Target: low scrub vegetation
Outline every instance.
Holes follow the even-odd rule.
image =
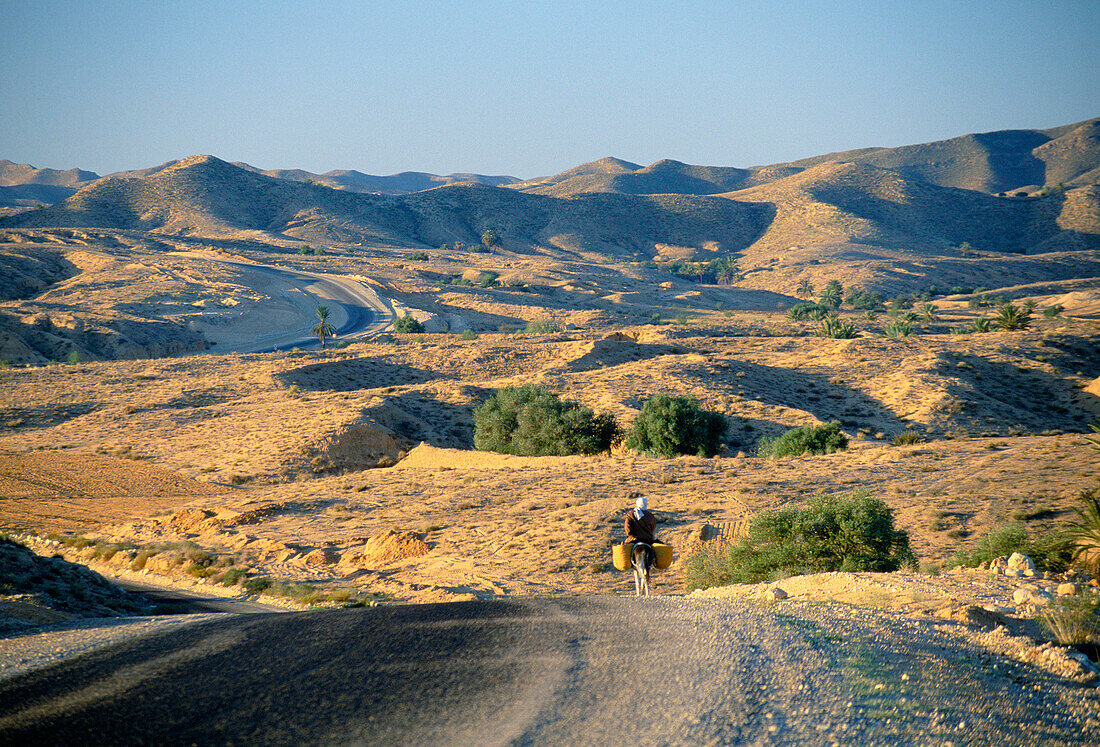
[[[544,387],[528,384],[520,387],[510,386],[500,390],[475,411],[474,443],[476,449],[517,455],[534,456],[592,454],[607,451],[622,437],[621,429],[610,414],[594,414],[592,410],[572,400],[562,400]]]
[[[425,327],[418,321],[410,315],[406,314],[394,320],[394,331],[398,333],[421,333],[425,332]]]
[[[1025,307],[1018,307],[1011,303],[1005,303],[999,307],[993,319],[993,324],[1003,330],[1020,330],[1028,328],[1031,324],[1031,311]]]
[[[1100,596],[1095,593],[1087,593],[1081,596],[1057,599],[1048,607],[1041,612],[1039,618],[1042,624],[1060,645],[1079,646],[1085,644],[1100,645]]]
[[[829,314],[831,310],[827,307],[813,303],[806,302],[793,305],[787,312],[787,317],[792,320],[797,321],[815,320],[817,321],[824,320]]]
[[[824,319],[818,334],[819,336],[837,339],[852,339],[858,336],[858,331],[854,325],[841,321],[837,316],[829,316]]]
[[[1074,541],[1061,532],[1042,534],[1030,539],[1026,525],[1019,522],[1011,522],[995,528],[980,538],[971,550],[960,548],[944,565],[948,568],[960,566],[975,567],[1001,556],[1008,556],[1015,552],[1028,555],[1039,569],[1054,572],[1062,572],[1068,568],[1073,559]]]
[[[1067,535],[1074,545],[1073,560],[1095,575],[1100,575],[1100,487],[1081,494],[1082,507],[1074,509],[1076,516],[1069,524],[1066,530]],[[1087,441],[1095,448],[1100,450],[1100,439],[1088,438]],[[1100,428],[1092,426],[1099,433]]]
[[[540,319],[529,322],[524,328],[523,331],[528,334],[550,334],[557,333],[562,331],[562,326],[552,319]]]
[[[720,441],[728,425],[723,415],[703,409],[695,398],[660,394],[648,399],[632,426],[626,441],[626,446],[637,451],[665,457],[670,457],[680,454],[695,454],[701,456],[714,456],[721,446]]]
[[[804,426],[791,429],[777,437],[763,439],[758,446],[758,456],[768,458],[777,458],[785,456],[795,456],[807,453],[814,454],[827,454],[848,448],[848,439],[840,430],[839,420],[816,426]]]
[[[688,558],[685,579],[688,590],[736,583],[756,583],[777,580],[794,575],[836,571],[893,571],[916,564],[907,533],[895,528],[891,509],[880,499],[857,493],[815,496],[807,504],[760,512],[753,518],[747,536],[724,551],[702,548]]]

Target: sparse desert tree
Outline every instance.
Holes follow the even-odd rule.
[[[708,263],[710,269],[713,273],[715,283],[719,285],[732,285],[740,281],[742,277],[739,265],[733,258],[728,256],[719,258]]]
[[[411,334],[416,334],[425,333],[425,326],[409,314],[405,314],[394,321],[394,331],[398,333]]]
[[[519,387],[511,386],[499,390],[475,411],[474,445],[476,449],[517,455],[534,456],[592,454],[607,451],[622,438],[622,432],[613,416],[605,413],[597,415],[590,409],[574,401],[561,399],[544,387],[527,384]]]
[[[695,454],[701,456],[713,456],[720,448],[720,440],[727,427],[725,417],[719,413],[703,409],[695,398],[658,394],[646,401],[631,428],[625,446],[636,451],[670,458],[679,454]]]
[[[997,312],[993,318],[993,324],[1003,330],[1020,330],[1028,328],[1031,323],[1031,312],[1025,308],[1016,306],[1011,303],[1005,303],[999,307]]]
[[[808,298],[812,296],[814,292],[814,285],[809,279],[803,279],[800,283],[795,293],[801,298]]]
[[[833,309],[839,308],[843,299],[841,286],[838,281],[832,280],[825,288],[818,300],[818,305]]]
[[[319,321],[312,329],[312,334],[320,339],[323,350],[326,346],[326,342],[327,338],[334,336],[336,332],[335,327],[327,321],[331,313],[326,305],[318,305],[315,311],[316,316]]]
[[[483,246],[487,249],[498,247],[501,245],[500,239],[492,229],[487,229],[482,232],[480,239]]]

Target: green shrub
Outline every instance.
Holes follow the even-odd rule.
[[[891,444],[895,446],[911,445],[924,442],[927,440],[915,432],[910,430],[906,430],[894,438]]]
[[[991,331],[992,326],[990,320],[985,317],[981,317],[972,321],[969,330],[976,333],[986,333]]]
[[[852,339],[858,336],[858,331],[855,326],[849,323],[842,322],[838,317],[831,316],[825,318],[819,331],[817,336],[839,339]]]
[[[824,306],[813,303],[806,302],[793,305],[787,312],[787,317],[792,320],[798,321],[815,320],[823,320],[829,313],[830,309]]]
[[[429,255],[425,252],[419,251],[411,254],[409,259],[415,261],[429,261]]]
[[[852,308],[860,310],[872,311],[877,310],[882,307],[884,300],[883,294],[876,292],[867,292],[854,289],[849,289],[844,301],[849,304]]]
[[[67,357],[67,362],[72,365],[78,364],[84,361],[79,352],[74,350],[69,353]]]
[[[753,517],[747,536],[727,550],[724,557],[715,551],[705,549],[688,558],[685,579],[688,589],[735,583],[756,583],[775,580],[793,575],[839,571],[855,572],[868,571],[888,572],[916,564],[906,532],[895,529],[892,510],[880,499],[856,493],[835,495],[821,494],[813,497],[804,505],[764,511]]]
[[[394,320],[394,328],[395,332],[408,334],[415,333],[424,333],[425,329],[423,325],[410,315],[406,314]]]
[[[883,336],[888,337],[902,337],[909,336],[912,332],[912,326],[910,322],[902,319],[893,319],[884,326],[883,331]]]
[[[1076,515],[1067,528],[1067,536],[1074,544],[1073,560],[1086,567],[1093,575],[1100,575],[1100,487],[1083,493],[1079,496],[1084,506],[1074,509]],[[1100,439],[1089,438],[1085,439],[1095,448],[1100,450]],[[1099,433],[1100,428],[1091,425]]]
[[[474,445],[479,450],[530,456],[592,454],[609,450],[621,437],[621,431],[613,416],[606,414],[595,415],[592,410],[574,401],[561,399],[543,387],[527,383],[520,387],[510,386],[500,390],[475,411]]]
[[[497,282],[499,276],[498,273],[487,271],[481,275],[477,285],[482,288],[486,288],[493,287]]]
[[[271,587],[272,583],[270,579],[263,577],[249,578],[243,583],[245,591],[249,594],[258,594]]]
[[[461,334],[460,339],[468,341],[478,339],[478,334],[472,329],[467,329]]]
[[[1040,613],[1039,618],[1042,624],[1059,644],[1070,646],[1092,643],[1100,643],[1100,597],[1095,593],[1087,592],[1081,596],[1058,599]]]
[[[1052,319],[1060,315],[1064,310],[1064,306],[1059,304],[1048,307],[1043,310],[1043,315],[1045,318]]]
[[[791,429],[777,437],[763,439],[758,446],[758,456],[768,458],[777,458],[785,456],[797,456],[805,453],[816,454],[829,454],[846,448],[849,440],[840,430],[840,421],[833,421],[819,426],[808,425]]]
[[[530,334],[550,334],[563,331],[561,325],[552,319],[547,318],[529,322],[524,328],[524,332]]]
[[[1020,330],[1028,328],[1031,323],[1031,312],[1027,309],[1023,307],[1018,307],[1010,303],[1004,303],[998,309],[993,318],[993,324],[999,328],[1005,330]]]
[[[1008,556],[1015,552],[1028,555],[1034,562],[1037,568],[1054,572],[1060,572],[1068,568],[1073,556],[1073,541],[1061,533],[1049,533],[1030,540],[1026,525],[1019,522],[1011,522],[991,530],[980,539],[971,551],[961,548],[944,565],[948,568],[959,566],[976,567],[983,563],[987,563],[1000,556]]]
[[[455,275],[448,284],[455,286],[473,286],[473,282],[466,278],[461,275]]]
[[[724,415],[702,409],[695,398],[658,394],[646,401],[632,426],[626,441],[626,446],[637,451],[660,456],[670,457],[680,454],[696,454],[700,456],[713,456],[720,448],[720,439],[726,430],[727,424]]]

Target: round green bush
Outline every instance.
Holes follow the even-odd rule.
[[[509,454],[532,456],[591,454],[607,451],[621,438],[621,430],[612,415],[596,413],[574,401],[560,399],[544,387],[527,384],[520,387],[510,386],[500,390],[475,411],[474,445],[476,449]]]
[[[421,333],[425,332],[425,327],[418,321],[410,315],[406,314],[394,320],[394,330],[398,333]]]
[[[840,421],[833,421],[819,426],[804,426],[792,429],[775,438],[761,440],[758,450],[758,456],[768,458],[776,458],[784,456],[797,456],[805,453],[816,454],[829,454],[846,448],[849,440],[840,430]]]
[[[670,457],[680,454],[693,454],[701,456],[712,456],[719,450],[720,440],[726,429],[727,424],[724,415],[702,409],[695,398],[660,394],[649,399],[643,406],[628,435],[626,446],[637,451],[660,456]]]
[[[856,493],[835,495],[819,494],[803,505],[763,511],[753,518],[747,537],[731,547],[725,556],[704,552],[689,559],[685,580],[689,589],[736,583],[756,583],[794,575],[837,571],[858,572],[869,571],[888,572],[917,563],[905,531],[895,529],[892,510],[880,499]]]

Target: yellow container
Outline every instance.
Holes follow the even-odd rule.
[[[673,558],[673,547],[662,542],[657,542],[652,545],[656,555],[656,567],[659,569],[666,569],[672,564]]]
[[[612,546],[613,564],[617,570],[629,570],[631,566],[631,555],[634,543],[625,543]],[[671,565],[673,558],[673,548],[665,543],[657,542],[652,545],[656,556],[656,568],[661,569],[666,569]]]
[[[631,551],[634,543],[625,543],[612,546],[613,563],[614,567],[619,570],[629,570],[631,567]]]

